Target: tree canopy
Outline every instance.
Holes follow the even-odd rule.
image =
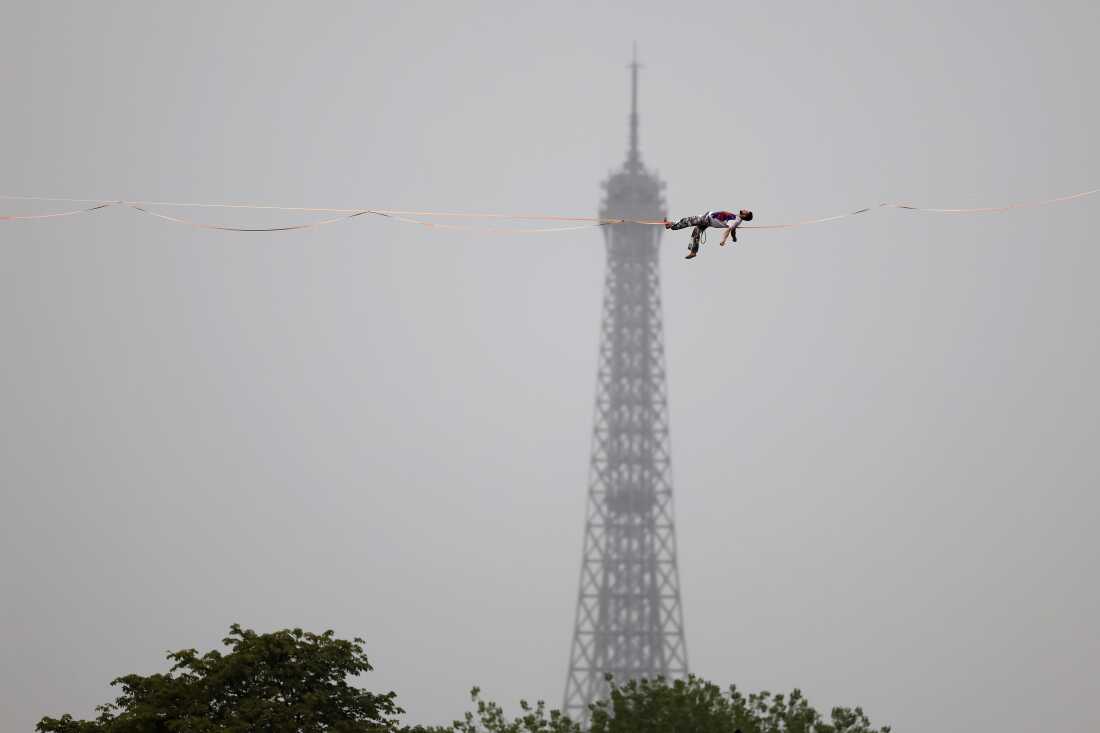
[[[77,720],[67,713],[60,718],[43,717],[36,727],[38,733],[376,733],[582,733],[582,725],[540,701],[533,706],[521,700],[521,715],[510,719],[498,703],[483,700],[477,687],[471,693],[475,708],[447,727],[399,727],[398,717],[405,712],[397,706],[394,692],[377,694],[349,685],[348,679],[371,670],[361,639],[340,640],[330,630],[318,635],[297,629],[261,634],[233,625],[224,642],[227,652],[211,651],[201,655],[192,648],[168,654],[170,672],[144,676],[131,673],[111,682],[122,690],[114,702],[98,706],[95,720]],[[861,708],[835,707],[827,717],[815,710],[797,688],[787,695],[762,692],[745,695],[735,686],[724,689],[694,676],[684,680],[610,680],[610,696],[590,708],[589,733],[889,733],[890,727],[874,728]]]
[[[285,732],[380,733],[397,730],[396,716],[404,712],[396,705],[394,693],[377,694],[348,685],[348,678],[372,670],[359,638],[349,641],[335,638],[331,630],[318,635],[297,629],[261,634],[233,625],[223,644],[230,649],[225,653],[214,650],[200,656],[194,648],[167,654],[172,666],[168,673],[145,676],[130,673],[111,682],[122,690],[116,701],[97,707],[98,717],[92,721],[75,720],[67,714],[58,719],[45,717],[35,727],[41,733],[231,733]]]
[[[693,676],[685,680],[632,680],[619,685],[612,680],[610,698],[591,706],[589,732],[597,733],[889,733],[890,727],[874,728],[861,708],[834,707],[827,718],[812,707],[798,688],[785,695],[765,691],[746,695],[732,685],[724,691],[714,684]],[[475,709],[448,727],[412,729],[416,733],[581,733],[581,726],[557,710],[549,710],[542,701],[533,706],[521,700],[521,715],[510,720],[499,704],[483,700],[477,687],[471,693]]]

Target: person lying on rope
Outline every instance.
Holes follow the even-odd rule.
[[[751,221],[753,217],[753,212],[742,208],[737,214],[726,211],[709,211],[702,215],[685,217],[675,222],[671,222],[666,219],[664,225],[666,229],[676,230],[688,227],[694,227],[691,238],[687,260],[697,256],[701,242],[703,231],[709,227],[725,229],[719,246],[724,246],[728,238],[732,238],[733,243],[737,241],[735,230],[743,221]]]

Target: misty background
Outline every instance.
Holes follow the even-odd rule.
[[[600,230],[510,237],[435,231],[370,217],[296,234],[206,232],[111,208],[55,221],[0,222],[0,729],[27,732],[43,714],[89,716],[119,674],[166,670],[165,650],[214,647],[233,621],[262,631],[291,626],[366,638],[372,690],[395,690],[410,722],[441,723],[462,716],[473,684],[512,709],[520,697],[562,702],[580,561],[604,256]],[[986,206],[1096,188],[1100,6],[1092,2],[690,3],[498,3],[4,3],[0,37],[0,194],[593,215],[604,177],[626,156],[631,42],[639,42],[642,159],[666,180],[670,216],[749,207],[761,224],[828,215],[899,198],[930,206]],[[890,210],[792,231],[743,231],[735,248],[705,245],[699,259],[685,263],[686,231],[664,236],[663,285],[681,581],[692,671],[749,690],[802,688],[818,708],[857,704],[895,730],[1095,731],[1100,723],[1098,423],[1097,197],[1037,210],[965,218]],[[301,221],[264,212],[194,211],[202,221],[251,225]],[[65,208],[3,201],[3,214]]]

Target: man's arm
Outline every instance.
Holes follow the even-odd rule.
[[[735,230],[741,222],[741,218],[739,216],[729,221],[729,225],[724,232],[719,246],[724,246],[727,240],[732,237],[732,241],[736,243],[737,239]]]

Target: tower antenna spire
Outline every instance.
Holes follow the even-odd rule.
[[[637,107],[638,87],[638,71],[640,67],[637,58],[637,45],[636,40],[633,45],[633,52],[632,61],[629,67],[631,71],[631,104],[630,127],[630,145],[628,153],[628,164],[632,166],[640,164],[640,154],[638,142],[638,111]]]

